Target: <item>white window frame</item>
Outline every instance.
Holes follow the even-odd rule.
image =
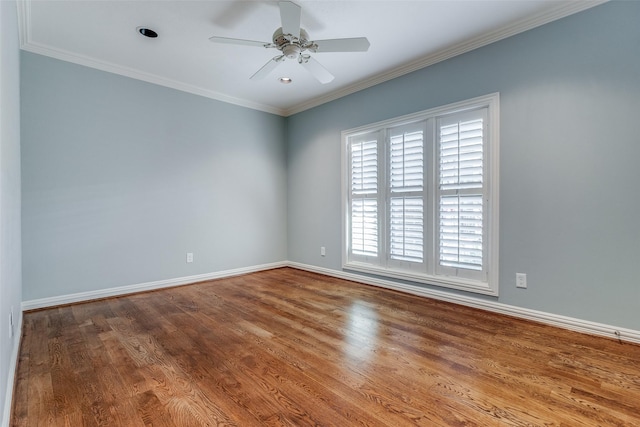
[[[497,296],[499,289],[498,283],[499,203],[499,92],[391,119],[343,131],[342,136],[342,263],[343,269],[482,294]],[[454,268],[443,268],[439,266],[438,227],[438,201],[441,194],[446,194],[438,187],[437,143],[436,124],[440,118],[481,109],[487,111],[483,139],[483,213],[483,271],[458,271]],[[389,130],[405,127],[423,126],[424,132],[424,188],[423,192],[424,216],[424,263],[392,260],[389,254],[389,199],[391,195],[388,184],[389,166],[387,159]],[[376,257],[365,257],[353,255],[350,248],[351,161],[350,142],[361,140],[364,135],[378,135],[378,187],[377,191],[378,209],[378,252]]]

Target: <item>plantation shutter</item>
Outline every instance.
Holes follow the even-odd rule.
[[[499,191],[499,94],[496,93],[364,126],[343,132],[342,169],[343,208],[342,213],[342,265],[344,269],[411,282],[415,282],[490,295],[498,295]]]
[[[350,178],[351,182],[350,209],[351,225],[350,236],[350,249],[352,254],[357,255],[374,257],[378,255],[378,230],[379,226],[378,197],[378,141],[374,138],[365,138],[350,143]]]
[[[425,187],[424,176],[424,125],[421,123],[390,130],[389,143],[389,219],[390,223],[389,232],[389,256],[391,260],[404,261],[415,263],[424,263],[424,191]]]
[[[485,254],[485,157],[484,148],[485,144],[487,115],[486,109],[460,113],[437,119],[438,193],[438,237],[437,241],[439,272],[445,274],[466,277],[473,277],[473,271],[482,272],[486,271]]]

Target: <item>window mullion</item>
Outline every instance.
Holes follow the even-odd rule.
[[[378,200],[380,209],[379,209],[381,217],[380,222],[381,226],[379,236],[379,249],[381,266],[388,267],[388,231],[390,227],[389,220],[389,207],[387,202],[390,198],[390,194],[388,182],[389,173],[387,168],[388,162],[387,148],[388,131],[384,129],[379,131],[379,138],[378,155],[379,161],[378,165],[379,177],[378,185],[379,191]]]
[[[426,270],[427,274],[435,274],[436,246],[436,236],[435,232],[437,223],[436,216],[436,175],[438,169],[436,163],[436,135],[435,118],[429,118],[426,123],[425,142],[425,147],[424,151],[425,155],[424,169],[425,183],[424,187],[425,209],[425,248]]]

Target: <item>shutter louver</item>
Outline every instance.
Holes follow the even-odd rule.
[[[352,202],[352,228],[351,232],[352,238],[352,251],[354,254],[368,256],[377,256],[378,248],[378,230],[377,203],[377,199],[354,199]]]
[[[423,202],[422,198],[416,197],[391,198],[390,253],[392,259],[415,262],[422,262],[424,257],[423,220]]]
[[[423,188],[423,175],[424,171],[423,158],[423,131],[395,135],[391,137],[390,156],[390,184],[393,192],[421,191]]]
[[[482,270],[483,260],[483,195],[471,195],[455,196],[441,196],[440,201],[440,210],[439,214],[440,228],[440,264],[449,267],[477,270]]]
[[[377,140],[358,143],[352,143],[351,187],[353,194],[360,194],[375,193],[377,189]]]
[[[424,182],[424,137],[422,129],[421,130],[392,134],[390,138],[389,159],[390,176],[389,181],[391,196],[389,203],[390,217],[389,244],[389,257],[394,260],[422,263],[424,259],[424,202],[423,198]]]
[[[351,250],[353,254],[365,256],[377,256],[378,252],[378,203],[377,199],[378,179],[378,167],[377,140],[351,143]]]
[[[441,266],[479,271],[483,271],[483,223],[483,196],[482,192],[483,188],[483,170],[484,120],[476,116],[469,120],[449,121],[439,127],[439,262]]]
[[[448,190],[470,188],[482,188],[483,182],[483,119],[461,122],[450,125],[442,126],[440,130],[440,190]]]

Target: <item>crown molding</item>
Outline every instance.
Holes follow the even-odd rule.
[[[20,0],[16,2],[17,4],[17,11],[18,27],[20,48],[22,49],[27,44],[30,39],[31,19],[31,2],[26,0]]]
[[[221,93],[138,70],[118,65],[105,61],[36,43],[31,40],[31,0],[19,0],[17,8],[20,44],[22,50],[128,77],[235,105],[287,117],[410,73],[512,36],[607,2],[609,0],[575,0],[568,3],[560,3],[553,9],[534,15],[463,42],[453,45],[414,61],[340,89],[284,109],[226,95]]]
[[[285,110],[285,115],[289,116],[315,107],[385,82],[471,51],[529,30],[596,6],[605,3],[610,0],[575,0],[569,3],[561,3],[553,9],[526,18],[471,39],[448,47],[429,55],[386,72],[361,81],[357,83],[297,105]]]
[[[166,87],[235,105],[278,115],[285,116],[285,110],[273,106],[257,103],[252,101],[229,96],[222,93],[210,90],[153,74],[144,72],[87,56],[33,42],[31,35],[31,0],[18,0],[17,7],[20,48],[25,51],[84,66]]]
[[[99,60],[60,49],[56,49],[33,42],[29,42],[21,46],[22,50],[50,57],[56,59],[81,65],[119,75],[174,89],[180,91],[197,95],[235,105],[278,115],[283,116],[285,112],[281,109],[271,106],[253,102],[248,100],[232,97],[224,94],[174,80],[165,78],[157,75]]]

